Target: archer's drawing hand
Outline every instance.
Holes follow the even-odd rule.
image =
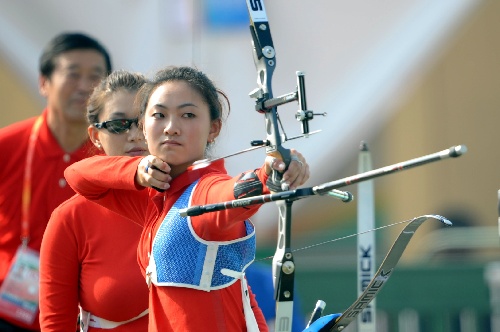
[[[137,169],[136,176],[136,182],[140,185],[144,187],[152,187],[160,191],[164,191],[170,187],[169,183],[172,179],[169,173],[171,169],[167,163],[153,155],[150,155],[143,158],[140,162]]]
[[[282,181],[287,184],[290,190],[295,189],[305,183],[309,178],[310,174],[309,170],[309,166],[304,158],[301,153],[291,148],[291,162],[287,170],[283,174]],[[271,173],[271,169],[283,172],[285,168],[285,163],[280,159],[272,156],[268,156],[265,163],[266,165],[266,172],[269,176]]]

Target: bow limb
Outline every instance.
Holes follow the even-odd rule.
[[[256,98],[256,109],[259,113],[263,113],[265,117],[266,137],[266,154],[281,159],[287,167],[291,161],[291,157],[290,150],[282,146],[283,140],[279,131],[279,119],[276,105],[267,106],[265,102],[273,100],[272,83],[273,74],[276,64],[276,55],[265,8],[262,0],[246,0],[250,18],[250,29],[252,38],[254,62],[257,70],[257,80],[258,88],[251,93],[252,97]],[[281,191],[281,173],[274,171],[267,184],[270,189],[275,192]]]
[[[436,215],[424,215],[410,220],[401,232],[384,259],[378,270],[364,291],[351,306],[338,317],[335,315],[327,323],[325,320],[317,321],[316,326],[314,322],[307,331],[330,332],[339,332],[345,329],[368,305],[376,296],[388,280],[410,241],[417,230],[425,221],[432,219],[437,220],[447,226],[451,226],[451,222],[442,216]]]

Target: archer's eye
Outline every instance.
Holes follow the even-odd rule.
[[[164,115],[162,113],[158,112],[154,112],[152,115],[152,117],[157,119],[164,118]]]

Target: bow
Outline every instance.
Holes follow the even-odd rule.
[[[264,5],[263,0],[246,0],[250,19],[250,30],[252,39],[254,63],[256,67],[258,88],[251,92],[250,96],[256,98],[256,110],[265,116],[267,138],[265,142],[258,142],[257,145],[265,145],[267,155],[281,158],[288,167],[291,160],[290,151],[283,147],[278,125],[279,121],[277,106],[289,102],[297,100],[299,104],[299,109],[296,114],[296,119],[302,123],[302,134],[307,137],[309,130],[308,121],[313,119],[314,113],[307,109],[305,91],[304,76],[302,72],[297,72],[297,91],[277,98],[273,98],[271,81],[276,64],[276,54]],[[262,202],[275,200],[279,210],[279,217],[277,246],[273,259],[273,281],[275,293],[276,307],[275,331],[291,331],[294,293],[295,264],[293,258],[293,253],[290,247],[291,234],[292,202],[298,198],[313,194],[323,194],[327,193],[346,202],[352,200],[352,195],[336,190],[337,186],[342,186],[365,180],[397,170],[405,169],[402,165],[398,165],[394,168],[388,168],[378,172],[368,172],[364,178],[360,178],[359,174],[351,178],[302,190],[298,190],[291,194],[281,192],[282,196],[270,196],[264,197]],[[334,320],[335,324],[339,329],[330,329],[334,331],[339,331],[348,325],[360,311],[354,311],[360,306],[359,299],[353,304],[355,310],[349,308],[338,320]],[[282,191],[280,184],[281,177],[279,172],[274,171],[266,184],[273,193]],[[407,242],[403,245],[397,246],[388,253],[387,259],[394,264],[391,269],[395,266],[406,246]],[[446,156],[457,156],[466,151],[464,147],[453,150],[449,149],[444,155],[437,154],[432,161],[441,159]],[[370,284],[361,296],[362,301],[367,298],[366,291],[372,291],[370,300],[374,298],[379,289]],[[377,281],[381,272],[387,279],[390,275],[383,270],[375,275],[372,281]],[[233,202],[238,206],[257,200],[251,198],[247,201]],[[404,230],[395,242],[397,243],[406,234]],[[416,159],[412,165],[419,165],[423,160]],[[223,208],[228,208],[230,203],[226,202]],[[370,301],[367,301],[363,308],[367,306]]]
[[[279,118],[276,106],[293,101],[298,100],[299,104],[299,109],[296,114],[296,118],[302,123],[302,135],[308,135],[309,131],[308,121],[313,118],[313,112],[306,109],[306,103],[304,77],[303,73],[297,71],[297,91],[277,98],[273,98],[272,87],[272,77],[276,64],[276,54],[264,5],[263,0],[246,0],[250,18],[250,29],[253,47],[253,55],[257,73],[257,81],[258,87],[249,95],[256,99],[256,111],[265,115],[266,129],[266,141],[261,143],[266,146],[266,154],[275,157],[281,157],[287,168],[291,161],[290,150],[283,147],[279,127]],[[273,282],[275,291],[276,309],[276,331],[291,331],[293,306],[295,267],[292,251],[290,247],[291,231],[291,211],[293,199],[277,200],[279,212],[279,231],[277,248],[273,260]],[[274,169],[266,184],[271,191],[280,192],[285,188],[281,187],[281,174]]]
[[[273,277],[276,305],[275,331],[291,331],[294,294],[295,265],[290,244],[291,234],[292,206],[294,201],[312,195],[329,195],[346,202],[352,200],[352,194],[338,190],[338,188],[428,163],[452,157],[457,157],[466,152],[466,146],[455,146],[436,153],[331,182],[321,184],[317,186],[292,190],[281,186],[281,174],[274,171],[266,183],[272,193],[268,194],[201,206],[193,206],[179,211],[182,216],[194,216],[210,212],[275,201],[279,210],[279,217],[277,246],[273,259]],[[257,72],[257,88],[249,94],[256,99],[255,110],[265,116],[266,140],[252,142],[253,147],[265,147],[267,155],[282,159],[288,168],[292,158],[290,151],[282,146],[287,136],[279,134],[281,124],[277,110],[277,106],[297,100],[300,108],[295,115],[296,119],[301,122],[302,134],[307,137],[309,133],[309,122],[316,114],[307,109],[305,91],[304,74],[297,71],[297,91],[274,98],[272,92],[272,77],[276,64],[276,56],[266,12],[262,0],[246,0],[250,19],[250,29],[252,40],[254,61]],[[388,279],[416,229],[426,220],[431,218],[439,220],[445,224],[452,224],[443,217],[430,215],[416,218],[410,221],[400,234],[375,275],[363,293],[343,314],[326,316],[317,319],[322,313],[317,314],[306,331],[342,331],[368,305]]]

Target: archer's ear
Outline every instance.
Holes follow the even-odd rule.
[[[216,119],[211,122],[210,127],[209,135],[207,141],[209,142],[213,142],[219,135],[222,127],[222,123],[221,119]]]
[[[99,131],[93,125],[89,125],[88,130],[87,129],[88,133],[90,139],[94,145],[95,146],[100,150],[102,150],[102,146],[99,140]]]

